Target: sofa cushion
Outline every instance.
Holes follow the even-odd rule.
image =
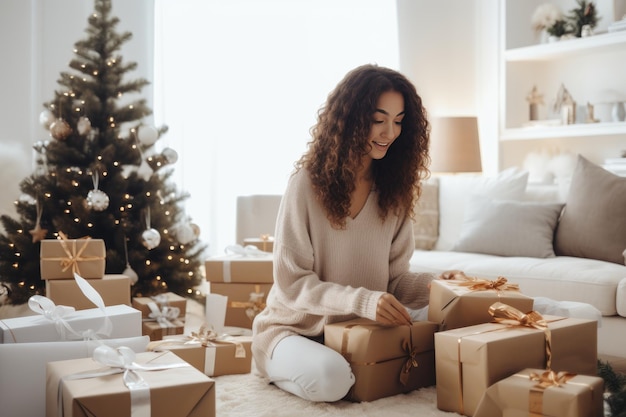
[[[528,176],[528,172],[515,168],[509,168],[492,177],[471,175],[443,175],[439,177],[439,237],[435,246],[435,250],[443,250],[450,251],[459,238],[464,217],[465,207],[469,195],[476,194],[491,198],[510,200],[524,200]]]
[[[590,259],[562,256],[547,258],[513,257],[504,257],[475,253],[415,250],[410,262],[412,272],[438,272],[454,269],[463,270],[467,275],[490,279],[504,276],[512,283],[517,283],[524,294],[533,297],[541,296],[560,301],[571,301],[591,304],[605,316],[618,314],[626,316],[621,304],[619,311],[616,304],[618,293],[622,296],[621,287],[626,285],[626,281],[622,282],[626,275],[626,266],[608,262]]]
[[[437,177],[432,177],[422,182],[422,192],[416,204],[415,211],[415,217],[413,223],[413,227],[415,243],[415,249],[429,250],[433,248],[438,238],[439,218],[439,181]]]
[[[596,165],[579,155],[577,165],[574,171],[563,214],[558,224],[555,239],[555,254],[602,260],[617,263],[624,265],[623,252],[626,248],[626,179],[613,174]]]
[[[543,203],[523,201],[496,200],[478,195],[472,195],[469,199],[466,210],[460,238],[453,248],[453,251],[482,253],[503,256],[516,256],[545,258],[554,256],[553,243],[554,232],[563,204],[557,203]]]

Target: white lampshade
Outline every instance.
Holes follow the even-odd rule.
[[[434,117],[431,121],[430,150],[431,164],[429,168],[431,172],[447,172],[451,173],[472,172],[482,172],[477,117],[454,117]]]

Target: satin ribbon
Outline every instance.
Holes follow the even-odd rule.
[[[553,387],[560,387],[568,383],[568,381],[576,376],[576,374],[565,372],[556,372],[552,370],[547,370],[539,374],[533,371],[529,375],[521,374],[515,374],[516,377],[520,377],[528,379],[537,383],[530,388],[528,409],[530,417],[543,417],[543,394],[546,389]],[[576,384],[588,387],[593,391],[593,389],[590,385],[584,384]]]
[[[463,287],[468,287],[469,290],[476,291],[484,291],[489,290],[504,291],[508,290],[513,291],[519,291],[519,287],[518,284],[509,284],[507,278],[500,276],[495,280],[480,279],[475,277],[468,277],[464,278],[461,282],[450,282],[452,284]]]
[[[209,348],[216,348],[221,344],[232,344],[235,348],[234,358],[239,359],[246,358],[247,354],[245,348],[241,342],[227,333],[220,335],[205,325],[201,325],[198,332],[191,332],[189,336],[173,337],[167,339],[149,342],[147,350],[160,351],[168,347],[185,346],[195,346]],[[204,373],[211,376],[214,372],[215,362],[215,356],[214,351],[207,350],[205,354]]]
[[[63,385],[64,381],[92,378],[123,373],[123,378],[124,385],[130,390],[131,406],[131,417],[151,417],[150,388],[148,384],[137,371],[154,371],[186,367],[191,366],[185,362],[165,364],[139,364],[135,362],[136,355],[133,350],[125,346],[114,348],[107,345],[101,345],[95,348],[92,356],[93,360],[103,365],[108,368],[103,369],[73,374],[62,377],[59,383],[57,398],[57,416],[64,416],[63,401]]]
[[[255,292],[250,293],[249,301],[245,302],[238,301],[234,301],[230,302],[230,308],[246,308],[246,314],[250,320],[254,320],[254,319],[259,313],[265,309],[266,305],[264,301],[265,293],[260,292],[260,285],[256,284],[255,287]]]
[[[268,253],[264,251],[253,245],[248,245],[244,246],[236,244],[237,245],[230,245],[225,248],[225,254],[234,254],[246,257],[253,257],[258,256],[263,257],[267,257]]]
[[[417,347],[414,347],[412,343],[412,326],[407,326],[409,329],[409,333],[408,338],[403,339],[401,343],[402,348],[407,354],[407,358],[402,367],[399,377],[400,382],[404,385],[407,385],[410,372],[413,368],[417,368],[419,364],[416,359],[418,352]],[[352,361],[351,354],[348,350],[349,333],[352,328],[356,326],[361,326],[364,324],[358,323],[353,323],[345,326],[342,333],[342,337],[340,353],[350,363],[356,365],[374,365],[387,362],[399,358],[392,358],[377,362],[358,362]]]
[[[161,328],[171,328],[178,326],[172,322],[178,318],[180,314],[180,309],[177,307],[171,307],[167,305],[160,307],[154,302],[149,302],[147,305],[151,312],[149,313],[148,318],[144,319],[144,321],[155,321],[159,324]]]
[[[112,331],[112,322],[108,316],[104,302],[99,293],[86,280],[76,273],[74,273],[74,278],[79,288],[84,295],[102,311],[103,315],[103,322],[98,330],[89,329],[79,332],[73,329],[66,319],[72,316],[76,311],[74,307],[60,305],[56,306],[52,300],[44,296],[38,295],[31,296],[28,301],[29,308],[36,313],[53,322],[61,340],[96,340],[100,338],[98,335],[109,337]]]
[[[85,243],[77,249],[77,243],[79,239],[75,239],[70,240],[63,232],[59,232],[60,243],[62,248],[66,255],[66,257],[53,258],[43,258],[44,260],[51,261],[60,261],[63,273],[64,272],[71,268],[73,274],[80,273],[78,262],[96,260],[102,260],[105,258],[101,256],[82,256],[83,252],[87,248],[90,237],[86,237],[81,239]]]

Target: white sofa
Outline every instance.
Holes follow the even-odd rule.
[[[626,265],[609,261],[553,254],[555,230],[559,224],[559,205],[553,206],[547,203],[565,203],[568,197],[569,183],[563,187],[540,185],[527,185],[527,172],[508,170],[492,178],[465,175],[433,177],[425,187],[415,224],[416,250],[411,260],[411,270],[435,272],[450,269],[461,269],[468,275],[491,279],[503,276],[513,283],[517,283],[523,293],[532,297],[543,297],[559,301],[571,301],[593,305],[602,315],[598,336],[598,352],[603,355],[626,357]],[[626,216],[626,206],[621,215]]]
[[[517,170],[507,170],[494,177],[463,175],[434,177],[425,185],[415,224],[416,249],[411,260],[411,270],[437,272],[458,268],[469,275],[492,279],[503,276],[513,283],[517,283],[526,295],[560,301],[570,301],[592,305],[602,313],[598,337],[598,354],[626,358],[626,265],[618,263],[580,257],[551,255],[553,240],[558,214],[567,195],[555,186],[527,185],[527,173]],[[272,233],[275,225],[276,212],[281,196],[276,195],[239,196],[237,203],[237,241],[241,244],[244,237],[255,237],[261,233]],[[460,243],[467,247],[478,246],[477,250],[502,252],[505,256],[467,250],[462,252],[454,249]],[[480,219],[468,225],[464,223],[466,211]],[[497,218],[480,218],[483,213],[491,214]],[[494,207],[485,207],[484,202],[493,203]],[[509,206],[499,206],[503,201],[508,201]],[[546,221],[546,212],[554,217]],[[532,256],[533,252],[546,257]]]

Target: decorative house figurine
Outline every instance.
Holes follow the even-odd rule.
[[[574,124],[576,119],[576,103],[571,95],[568,90],[561,83],[554,106],[554,111],[561,114],[561,120],[562,124]]]
[[[538,107],[540,104],[544,104],[543,99],[543,95],[538,92],[536,84],[526,98],[529,103],[529,120],[533,121],[534,120],[539,120]]]

